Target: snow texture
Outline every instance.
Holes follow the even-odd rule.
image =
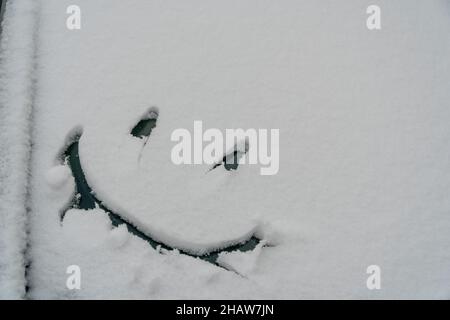
[[[70,168],[66,165],[58,165],[53,167],[47,171],[46,180],[48,185],[53,188],[57,189],[61,187],[69,181],[71,176],[71,172]]]
[[[373,1],[205,1],[76,1],[82,11],[82,29],[70,31],[65,27],[66,9],[73,2],[64,0],[40,0],[38,49],[36,58],[38,79],[33,114],[34,122],[30,188],[29,237],[31,266],[27,277],[30,298],[140,298],[450,298],[450,147],[450,59],[450,9],[447,1],[377,1],[382,10],[382,30],[370,32],[366,27],[366,9]],[[194,120],[201,120],[206,128],[280,128],[280,170],[275,176],[260,176],[258,165],[243,165],[233,172],[220,167],[208,172],[209,165],[174,165],[170,159],[173,129],[182,128],[192,130]],[[176,251],[154,250],[144,241],[128,233],[125,227],[113,228],[104,210],[69,210],[62,222],[59,217],[76,190],[61,155],[77,133],[82,134],[79,144],[80,160],[90,186],[104,205],[156,239],[174,247],[199,254],[235,243],[255,234],[269,244],[252,252],[221,254],[218,263],[237,272],[231,272]],[[8,178],[11,171],[3,161],[9,147],[2,145],[2,190],[18,184],[22,196],[4,203],[19,213],[2,211],[2,220],[20,220],[1,229],[22,234],[13,240],[23,249],[25,170],[22,179]],[[129,133],[151,106],[158,108],[158,121],[146,144]],[[7,254],[0,266],[12,265],[0,274],[15,282],[10,274],[24,267],[18,248]],[[82,274],[81,290],[66,289],[66,267],[79,264]],[[374,263],[382,269],[382,290],[368,290],[366,268]],[[16,139],[24,168],[28,143],[8,127],[4,140]],[[13,99],[24,99],[24,95],[7,96],[11,116]],[[2,191],[2,201],[11,196]]]
[[[34,38],[34,29],[37,16],[36,11],[36,6],[32,1],[19,0],[7,2],[2,23],[2,28],[0,54],[0,298],[22,298],[25,292],[25,268],[27,197],[31,135],[31,108],[33,92]]]

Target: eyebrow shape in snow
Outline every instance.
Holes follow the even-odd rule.
[[[154,248],[158,250],[163,249],[168,250],[172,250],[176,249],[185,254],[192,257],[198,258],[223,268],[223,266],[218,265],[216,261],[221,252],[230,252],[238,250],[244,252],[253,250],[261,241],[254,236],[242,243],[233,245],[226,248],[208,253],[204,255],[195,255],[167,245],[154,239],[149,235],[142,232],[135,226],[121,217],[119,213],[114,212],[105,206],[100,200],[96,198],[95,193],[88,184],[80,162],[78,148],[81,135],[79,132],[74,138],[63,154],[64,162],[68,164],[72,172],[75,182],[76,188],[76,192],[69,206],[62,211],[61,216],[61,222],[66,212],[72,208],[89,210],[88,209],[100,208],[107,213],[114,227],[124,224],[126,225],[128,232],[144,240]],[[131,134],[137,138],[145,139],[143,147],[147,142],[152,130],[156,127],[156,123],[158,114],[154,111],[150,111],[144,118],[140,120],[136,126],[132,129]],[[232,155],[234,159],[237,159],[228,165],[225,157],[231,156],[231,153],[224,157],[224,161],[215,165],[210,170],[214,169],[224,163],[226,170],[236,170],[238,157],[237,150]]]

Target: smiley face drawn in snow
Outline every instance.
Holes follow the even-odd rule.
[[[258,227],[257,208],[252,200],[246,198],[247,191],[239,192],[239,183],[257,172],[244,165],[213,165],[174,165],[170,158],[170,152],[173,145],[170,141],[170,126],[164,126],[158,108],[150,108],[140,118],[132,117],[115,130],[107,130],[108,134],[102,134],[102,129],[109,124],[103,122],[93,130],[85,130],[66,151],[77,185],[77,191],[82,195],[75,206],[89,208],[99,205],[108,212],[113,224],[127,223],[129,231],[147,240],[154,246],[160,245],[166,248],[175,248],[192,255],[209,255],[222,249],[247,251],[255,247],[259,241],[254,235]]]

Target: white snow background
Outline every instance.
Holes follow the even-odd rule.
[[[9,3],[3,24],[1,54],[0,161],[0,296],[8,298],[58,299],[111,298],[159,299],[164,298],[450,298],[450,6],[448,1],[236,1],[155,1],[57,0],[34,1],[20,0]],[[170,160],[171,134],[175,128],[192,129],[194,120],[202,120],[205,128],[280,128],[280,172],[273,176],[260,176],[258,166],[241,166],[234,172],[216,169],[205,175],[208,166],[175,166]],[[103,203],[159,240],[184,250],[201,253],[243,239],[255,231],[269,246],[258,246],[254,252],[221,254],[218,262],[235,273],[174,251],[159,252],[128,232],[124,226],[113,228],[104,210],[69,210],[61,223],[60,214],[74,194],[75,183],[59,158],[75,132],[81,132],[80,159],[89,183]],[[158,107],[159,119],[138,162],[142,141],[130,135],[130,130],[149,107]],[[372,3],[381,6],[382,30],[370,32],[366,27],[366,7]],[[82,29],[69,31],[66,27],[66,7],[76,3],[82,11]],[[81,290],[66,289],[66,267],[79,264],[82,274]],[[368,290],[366,268],[374,263],[382,269],[382,290]]]

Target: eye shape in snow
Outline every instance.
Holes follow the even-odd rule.
[[[144,116],[136,125],[131,131],[131,134],[136,137],[140,138],[149,137],[153,129],[155,128],[159,113],[157,108],[151,108]]]

